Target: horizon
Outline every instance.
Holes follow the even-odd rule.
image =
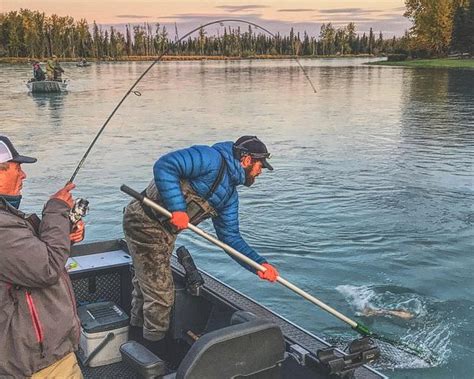
[[[18,11],[22,8],[43,12],[47,15],[71,16],[77,21],[84,17],[90,25],[94,22],[104,27],[123,27],[128,24],[158,23],[162,26],[166,26],[170,36],[175,36],[175,23],[180,36],[201,24],[224,18],[237,18],[252,22],[270,30],[274,33],[288,34],[291,28],[296,32],[306,31],[309,35],[317,36],[323,23],[330,23],[337,28],[354,21],[358,33],[368,33],[372,26],[374,33],[382,32],[384,36],[402,36],[411,25],[410,21],[403,16],[405,8],[403,0],[367,0],[363,1],[351,0],[341,0],[337,2],[326,0],[285,0],[273,1],[263,0],[239,1],[211,1],[183,0],[179,2],[143,0],[134,1],[126,0],[104,0],[100,2],[68,0],[42,0],[40,7],[35,0],[1,0],[0,5],[0,13]],[[212,28],[208,33],[213,34]]]

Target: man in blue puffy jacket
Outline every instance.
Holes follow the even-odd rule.
[[[278,275],[278,271],[245,242],[239,232],[237,185],[251,186],[262,172],[262,168],[274,170],[267,160],[270,156],[264,143],[254,136],[243,136],[235,142],[223,142],[210,146],[199,145],[169,153],[161,157],[154,165],[154,178],[145,191],[146,196],[162,205],[172,213],[171,219],[164,218],[134,199],[125,209],[123,225],[125,236],[133,261],[135,270],[131,317],[131,326],[143,327],[143,337],[150,341],[161,341],[168,329],[171,308],[174,302],[174,287],[170,265],[170,260],[177,234],[190,223],[196,225],[204,219],[211,218],[217,235],[219,239],[266,268],[265,272],[257,271],[258,277],[274,282]],[[247,269],[254,272],[252,268],[242,264]]]

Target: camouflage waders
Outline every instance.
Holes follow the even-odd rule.
[[[125,209],[123,224],[125,237],[133,262],[135,273],[132,281],[134,289],[132,295],[131,325],[143,327],[143,337],[149,340],[157,341],[163,338],[169,326],[170,314],[174,301],[174,286],[170,262],[178,232],[161,216],[149,208],[145,208],[136,200],[132,200]],[[187,205],[187,212],[190,218],[190,222],[196,225],[203,220],[210,217],[215,217],[216,213],[209,203],[197,195],[187,182],[181,182],[181,189],[185,197]],[[146,196],[161,204],[160,197],[153,180],[146,189]]]

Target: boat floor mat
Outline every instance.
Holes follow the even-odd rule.
[[[85,367],[81,364],[79,358],[78,361],[83,375],[85,379],[92,378],[103,378],[126,379],[140,379],[139,375],[128,365],[124,362],[120,362],[103,366],[95,367]]]

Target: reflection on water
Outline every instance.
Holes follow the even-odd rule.
[[[184,62],[160,62],[137,87],[143,96],[130,96],[109,124],[77,177],[77,195],[90,199],[91,211],[87,219],[87,241],[121,237],[122,207],[130,200],[118,190],[123,182],[139,190],[149,181],[156,158],[172,149],[238,138],[242,134],[256,134],[269,145],[275,170],[259,177],[254,187],[240,189],[240,230],[249,243],[276,265],[283,276],[349,316],[358,320],[357,309],[336,289],[343,285],[384,291],[380,305],[425,304],[428,314],[419,313],[410,324],[381,317],[369,321],[375,330],[422,343],[443,359],[438,368],[416,370],[414,378],[470,377],[474,364],[456,359],[472,352],[472,329],[474,284],[472,252],[473,237],[474,77],[471,71],[420,70],[362,65],[362,59],[302,60],[319,93],[315,94],[294,61]],[[64,68],[72,78],[67,94],[28,96],[22,78],[30,73],[30,67],[5,65],[0,74],[1,133],[9,135],[21,150],[38,156],[38,164],[28,166],[22,207],[27,211],[40,211],[40,204],[69,178],[83,153],[118,101],[149,64],[148,62],[101,63],[82,70],[66,63]],[[347,326],[282,288],[264,283],[238,267],[223,253],[185,231],[177,243],[186,244],[201,267],[317,334],[349,336]],[[430,344],[434,332],[444,330],[443,317],[449,317],[450,333]],[[407,377],[404,369],[396,369],[389,377]],[[451,305],[463,303],[455,312],[445,312]],[[394,367],[410,367],[409,362],[401,362]],[[210,222],[203,226],[212,231]]]
[[[34,101],[39,108],[47,108],[51,111],[56,111],[60,117],[59,111],[60,112],[64,104],[64,97],[67,96],[67,92],[60,93],[28,93],[28,95],[32,97]]]

